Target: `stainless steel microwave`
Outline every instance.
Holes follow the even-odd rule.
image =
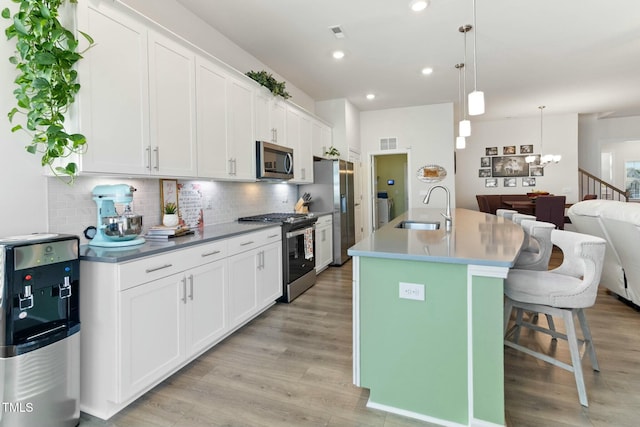
[[[256,141],[257,179],[263,180],[268,179],[287,180],[293,178],[293,149],[286,147],[263,141]]]

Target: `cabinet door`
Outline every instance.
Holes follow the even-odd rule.
[[[155,32],[149,32],[149,74],[150,84],[149,89],[152,173],[167,176],[176,176],[193,177],[197,175],[195,131],[196,133],[195,104],[195,54],[176,42]]]
[[[270,119],[271,100],[273,97],[265,88],[254,88],[254,131],[256,140],[272,142],[273,134]]]
[[[312,127],[312,134],[311,138],[312,150],[312,155],[318,157],[324,157],[324,152],[330,147],[326,146],[327,147],[323,146],[322,129],[323,125],[318,121],[314,120],[311,125]]]
[[[227,153],[227,112],[226,75],[214,64],[198,56],[196,63],[197,133],[198,177],[225,178],[229,177],[230,158]]]
[[[204,349],[212,344],[227,332],[227,318],[225,309],[227,304],[227,260],[220,260],[191,270],[186,273],[187,285],[186,337],[186,353],[188,357]]]
[[[80,157],[79,166],[82,172],[148,174],[149,118],[148,93],[147,30],[141,23],[114,10],[109,10],[107,15],[90,7],[79,8],[79,26],[93,37],[96,43],[78,64],[78,71],[82,88],[79,94],[79,129],[86,137],[89,142],[87,151]]]
[[[312,141],[312,125],[311,118],[307,115],[303,113],[300,115],[298,144],[296,149],[294,152],[294,181],[301,183],[313,183],[313,166]]]
[[[259,309],[267,306],[275,301],[283,295],[282,270],[282,248],[281,241],[264,246],[259,249],[258,258],[257,298],[257,302]]]
[[[254,124],[253,119],[254,115],[253,108],[253,88],[246,83],[230,77],[227,81],[227,120],[228,128],[227,143],[227,151],[231,160],[232,171],[232,177],[236,179],[255,180],[256,174],[255,155]]]
[[[272,130],[273,136],[271,140],[273,143],[285,146],[293,147],[287,140],[287,136],[286,119],[287,111],[286,105],[282,98],[272,97],[270,105],[270,125]]]
[[[254,313],[256,309],[256,291],[258,259],[258,249],[246,251],[228,258],[229,278],[229,309],[229,322],[231,328],[235,327],[251,317]]]
[[[184,361],[184,336],[183,329],[186,303],[186,280],[184,274],[176,274],[120,292],[121,321],[120,328],[120,336],[122,380],[119,401],[122,402],[156,381]]]

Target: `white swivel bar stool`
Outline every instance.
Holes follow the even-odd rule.
[[[499,217],[502,217],[509,220],[512,220],[513,215],[518,213],[518,211],[509,209],[497,209],[495,214]]]
[[[574,373],[580,403],[584,406],[588,406],[588,402],[581,363],[580,346],[584,345],[594,371],[600,371],[584,309],[592,306],[595,302],[601,274],[606,244],[604,240],[598,237],[560,230],[553,230],[551,234],[552,243],[561,249],[564,256],[562,264],[558,268],[548,271],[542,271],[511,269],[505,281],[505,306],[504,315],[505,345]],[[519,344],[519,333],[522,326],[568,341],[571,363],[566,363],[548,355]],[[546,314],[564,319],[566,335],[523,320],[522,311]],[[516,326],[506,333],[512,309],[516,309]],[[583,337],[578,339],[574,320],[574,315],[578,318]]]

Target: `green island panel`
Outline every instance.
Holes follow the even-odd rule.
[[[376,403],[466,425],[468,421],[467,305],[466,300],[467,265],[360,257],[360,352],[361,385],[370,389],[370,401]],[[425,284],[425,301],[418,301],[399,298],[399,282]]]

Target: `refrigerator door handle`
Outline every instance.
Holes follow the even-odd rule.
[[[347,211],[347,200],[346,195],[342,194],[340,195],[341,213],[346,213]]]

